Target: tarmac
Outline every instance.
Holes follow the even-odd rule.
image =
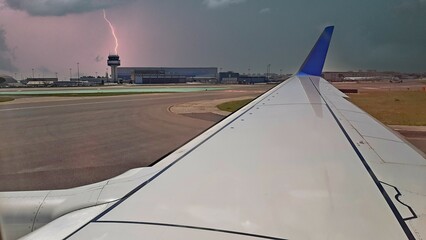
[[[336,88],[341,89],[355,89],[359,92],[373,92],[382,91],[380,92],[387,91],[426,91],[426,81],[422,82],[417,80],[405,80],[401,83],[392,82],[386,81],[377,81],[373,82],[369,81],[362,81],[340,82],[334,82],[332,83]]]
[[[389,127],[400,134],[401,135],[412,145],[416,147],[422,155],[426,158],[426,126],[408,126],[394,125],[390,125]]]
[[[174,113],[169,110],[170,106],[192,102],[207,101],[245,96],[256,96],[273,86],[243,86],[231,87],[231,90],[132,95],[105,97],[45,97],[21,98],[0,104],[0,130],[2,138],[0,142],[0,191],[40,190],[69,188],[101,181],[113,177],[133,168],[147,166],[202,132],[223,117],[209,113],[189,116]]]

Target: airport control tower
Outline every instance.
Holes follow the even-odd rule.
[[[111,77],[113,81],[114,82],[118,82],[117,69],[118,66],[120,66],[120,60],[118,55],[109,55],[108,58],[107,63],[111,68]]]

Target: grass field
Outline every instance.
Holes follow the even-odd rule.
[[[403,125],[422,126],[426,126],[426,92],[416,91],[397,91],[393,92],[375,92],[355,94],[349,94],[350,98],[349,100],[362,109],[385,124],[392,125]],[[226,102],[217,106],[220,110],[232,112],[237,110],[252,100],[253,99],[246,99],[246,100]]]
[[[377,119],[382,122],[389,125],[409,125],[422,126],[426,125],[426,92],[416,91],[402,91],[398,92],[377,92],[354,94],[350,94],[350,101],[352,102]]]
[[[7,97],[0,97],[0,102],[2,102],[13,101],[14,99],[15,98]]]
[[[233,101],[227,102],[217,105],[217,108],[223,111],[233,112],[237,110],[242,107],[254,99],[245,99],[243,100]]]

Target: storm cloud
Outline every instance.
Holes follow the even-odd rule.
[[[113,50],[114,42],[109,28],[98,9],[109,7],[108,12],[120,41],[120,54],[123,66],[216,66],[224,71],[231,70],[239,72],[265,73],[269,63],[273,72],[293,73],[300,67],[324,27],[328,25],[335,25],[335,30],[326,64],[325,71],[367,70],[413,72],[426,72],[426,0],[360,0],[356,1],[324,0],[319,1],[305,0],[192,0],[179,1],[172,0],[97,0],[0,0],[8,5],[1,11],[0,22],[7,33],[7,43],[18,47],[16,51],[5,48],[4,33],[1,34],[2,48],[1,53],[2,69],[17,66],[28,75],[35,66],[45,66],[63,76],[69,76],[69,67],[75,74],[76,62],[80,62],[82,69],[92,74],[106,71],[106,55]],[[47,17],[33,17],[26,14],[41,15]],[[66,17],[49,17],[49,16],[67,15]],[[16,59],[12,56],[13,51],[16,55]]]
[[[426,71],[425,59],[426,55],[426,1],[422,0],[393,0],[389,2],[376,2],[368,4],[369,10],[364,10],[356,4],[351,4],[351,9],[357,9],[359,12],[364,11],[362,17],[355,18],[353,13],[348,14],[351,18],[345,19],[345,21],[335,21],[339,27],[335,41],[336,49],[345,60],[347,66],[356,66],[360,69],[376,68],[386,70],[400,69],[404,71]],[[344,17],[337,15],[336,19],[344,19]]]
[[[266,14],[271,12],[271,9],[269,8],[264,8],[260,10],[259,13],[262,14]]]
[[[49,74],[53,73],[50,69],[44,66],[41,66],[36,69],[37,71],[42,73],[43,74]]]
[[[204,4],[206,5],[210,8],[214,8],[225,7],[225,6],[237,4],[245,2],[247,0],[204,0]]]
[[[111,7],[120,4],[124,4],[133,0],[5,0],[6,5],[12,9],[24,11],[33,16],[64,16],[70,14],[75,14],[89,12]]]
[[[98,54],[95,58],[95,62],[102,62],[104,59],[105,58],[99,55]]]
[[[0,28],[0,70],[3,70],[11,72],[16,71],[18,70],[16,66],[13,64],[11,59],[13,56],[13,54],[8,46],[7,47],[6,41],[5,34],[6,36],[6,31],[2,28]]]

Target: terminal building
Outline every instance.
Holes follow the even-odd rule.
[[[266,76],[253,76],[245,75],[241,75],[240,74],[238,83],[241,84],[252,84],[261,83],[265,83],[269,82],[268,77]]]
[[[372,70],[363,71],[358,71],[336,72],[324,72],[323,74],[323,78],[329,81],[335,82],[338,81],[358,81],[367,80],[371,81],[390,80],[401,79],[408,78],[408,76],[403,76],[405,75],[397,72],[383,72]],[[418,75],[414,74],[413,73],[412,78],[421,77]]]
[[[220,72],[219,75],[219,82],[223,84],[238,84],[239,80],[240,74],[235,72],[229,71],[227,72]]]
[[[242,75],[238,73],[230,71],[226,72],[220,72],[219,75],[219,83],[226,84],[248,84],[263,83],[267,83],[269,80],[267,76],[263,75]]]
[[[216,82],[217,76],[217,67],[184,67],[180,68],[164,67],[118,67],[117,72],[118,80],[121,82],[128,82],[138,84],[154,84],[175,83],[198,82]]]

